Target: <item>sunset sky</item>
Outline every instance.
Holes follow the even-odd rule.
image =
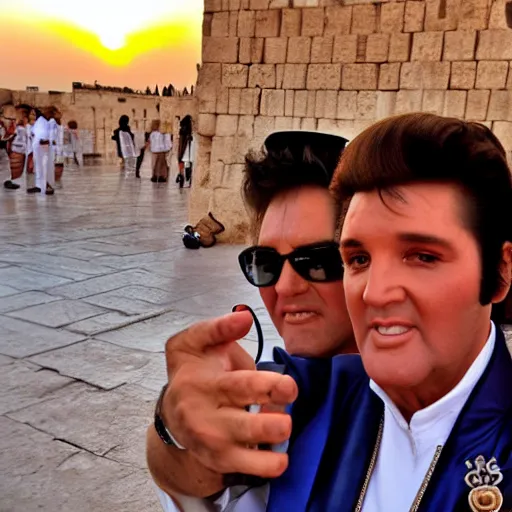
[[[0,88],[23,89],[28,85],[39,86],[40,90],[71,90],[72,81],[92,83],[96,80],[103,85],[127,86],[136,89],[154,88],[157,83],[161,87],[171,82],[178,87],[190,86],[196,80],[196,64],[201,60],[201,32],[203,0],[0,0],[0,41],[1,55]]]

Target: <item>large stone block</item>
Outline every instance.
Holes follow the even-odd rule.
[[[309,63],[311,55],[311,45],[312,39],[309,37],[290,37],[289,40],[288,47],[287,62],[292,63]]]
[[[457,31],[445,32],[445,40],[443,60],[456,60],[460,61],[465,60],[474,60],[476,41],[476,31],[470,30],[459,30]]]
[[[283,88],[284,74],[285,64],[277,64],[276,67],[276,89],[281,89]]]
[[[271,38],[266,38],[264,44],[264,59],[263,59],[265,63],[282,63],[286,62],[287,51],[288,37],[279,37]]]
[[[357,103],[357,91],[338,91],[337,108],[337,118],[340,119],[350,120],[355,118]]]
[[[318,130],[317,129],[317,119],[310,117],[306,117],[308,118],[302,118],[301,121],[301,130],[314,131]]]
[[[213,211],[218,218],[223,219],[233,219],[227,227],[225,232],[219,237],[219,241],[226,243],[245,243],[247,234],[249,231],[249,224],[246,211],[242,199],[241,194],[233,192],[232,188],[218,188],[213,191],[208,210]]]
[[[250,67],[249,75],[249,79],[248,83],[250,88],[258,87],[263,88],[275,88],[276,82],[276,77],[275,66],[271,64],[255,64]]]
[[[206,13],[217,12],[222,10],[222,0],[205,0],[204,3],[204,10]]]
[[[320,0],[293,0],[293,7],[297,8],[298,7],[318,7],[320,3]]]
[[[445,91],[441,90],[432,90],[428,89],[423,91],[422,104],[422,111],[432,113],[439,115],[442,115],[444,110],[445,95]]]
[[[377,100],[377,91],[360,91],[357,96],[357,103],[356,114],[355,119],[362,120],[360,119],[374,120],[376,116]]]
[[[386,62],[388,58],[390,35],[386,33],[372,34],[368,35],[367,39],[366,50],[366,61],[369,62],[381,63]]]
[[[225,37],[229,36],[229,12],[217,12],[213,14],[211,29],[211,36],[216,37]]]
[[[229,14],[229,36],[237,36],[238,34],[238,12],[231,11]]]
[[[425,29],[427,31],[440,31],[455,30],[457,27],[459,19],[460,5],[464,0],[426,0]]]
[[[447,89],[450,76],[450,62],[407,62],[402,64],[400,76],[400,87],[404,89]]]
[[[324,113],[324,117],[328,119],[335,119],[337,116],[337,107],[338,91],[332,90],[327,90],[322,92],[326,93],[325,94]],[[317,91],[317,95],[320,91]]]
[[[357,46],[358,36],[354,34],[350,35],[343,35],[335,36],[334,40],[333,49],[333,62],[350,63],[355,63],[357,55]]]
[[[376,31],[377,13],[377,6],[373,4],[369,4],[365,5],[353,5],[352,16],[351,33],[365,35],[370,34]]]
[[[413,61],[440,61],[443,47],[443,32],[418,32],[413,34],[413,41],[411,59]]]
[[[216,116],[212,114],[204,114],[200,113],[198,117],[197,127],[197,131],[199,135],[211,137],[215,135],[216,131]]]
[[[262,115],[267,116],[284,116],[284,109],[285,91],[281,89],[281,90],[266,89],[262,91],[261,100],[261,105],[260,109]]]
[[[490,90],[469,90],[468,92],[465,116],[465,118],[469,120],[484,121],[487,116],[487,112],[490,96]]]
[[[476,55],[477,60],[512,60],[512,30],[497,30],[484,30],[479,33],[479,37]]]
[[[218,115],[217,118],[216,131],[216,135],[220,137],[226,137],[235,135],[237,133],[238,123],[238,116],[234,115]]]
[[[270,0],[250,0],[249,6],[250,10],[268,10],[269,6]]]
[[[233,158],[234,136],[229,137],[219,136],[218,135],[212,138],[212,146],[210,160],[212,165],[218,162],[229,164],[234,163]]]
[[[306,113],[306,117],[309,118],[314,118],[316,109],[316,91],[309,91],[307,92]]]
[[[248,79],[248,66],[241,64],[222,64],[222,85],[226,87],[241,88],[247,87]]]
[[[493,90],[491,93],[487,115],[487,120],[492,121],[512,121],[512,91],[504,90]]]
[[[269,10],[267,11],[257,11],[255,19],[255,33],[256,37],[277,37],[280,35],[281,15],[281,10]]]
[[[203,17],[202,28],[202,36],[204,37],[208,37],[212,35],[211,33],[213,17],[213,14],[209,13],[204,13]]]
[[[497,121],[493,123],[493,131],[500,141],[504,147],[506,151],[512,151],[512,122]]]
[[[487,28],[489,16],[489,4],[488,0],[462,0],[460,7],[458,26],[459,29],[470,29],[483,30]]]
[[[443,113],[444,116],[462,118],[464,118],[465,109],[466,105],[467,91],[449,90],[445,92],[445,99]]]
[[[411,43],[411,33],[392,33],[390,39],[390,43],[388,61],[391,62],[407,62],[409,59]]]
[[[301,32],[301,10],[295,9],[283,9],[282,13],[281,32],[281,37],[296,37],[300,36]]]
[[[293,118],[291,117],[286,117],[282,116],[284,117],[276,117],[275,122],[275,130],[277,131],[292,130],[293,128]]]
[[[311,37],[318,36],[322,36],[324,31],[324,8],[312,8],[310,9],[304,9],[302,13],[302,28],[301,35]]]
[[[250,37],[254,37],[255,33],[255,11],[243,10],[239,12],[238,21],[238,36],[245,38]]]
[[[342,89],[349,90],[373,90],[377,89],[378,66],[375,64],[347,64],[343,66],[342,75]]]
[[[308,91],[302,90],[299,91],[295,91],[294,100],[294,108],[293,113],[294,117],[306,117],[307,111],[307,105]]]
[[[404,18],[405,2],[397,2],[393,3],[383,3],[381,7],[380,28],[381,32],[388,33],[402,32],[404,25]]]
[[[254,119],[255,119],[253,115],[240,115],[238,125],[238,130],[237,132],[238,136],[247,138],[248,139],[252,139],[254,135]]]
[[[333,45],[334,39],[331,35],[326,37],[314,37],[312,41],[311,56],[311,63],[328,63],[332,62],[333,49]]]
[[[509,29],[506,21],[505,11],[506,5],[509,0],[494,0],[492,3],[488,29]]]
[[[300,130],[301,128],[301,118],[297,117],[293,117],[292,120],[292,129],[295,130]]]
[[[316,91],[315,102],[315,108],[314,117],[318,118],[322,118],[325,117],[325,95],[326,91],[324,90],[318,90],[320,91]]]
[[[399,90],[400,75],[400,71],[401,63],[389,63],[387,64],[383,64],[380,66],[379,75],[378,90]]]
[[[291,90],[286,90],[285,93],[285,114],[283,115],[291,117],[294,115],[294,95],[295,91]]]
[[[254,136],[258,138],[264,138],[266,137],[275,130],[275,118],[266,116],[259,116],[255,118],[254,129]]]
[[[421,0],[420,1],[412,0],[407,0],[405,3],[404,28],[404,32],[419,32],[423,31],[424,26],[425,8],[425,2]]]
[[[479,61],[477,68],[476,83],[475,87],[478,89],[498,89],[505,88],[509,66],[508,61]]]
[[[216,108],[216,113],[221,114],[228,114],[229,96],[229,89],[225,87],[222,87],[218,89],[217,95]]]
[[[249,88],[241,90],[240,109],[240,114],[253,115],[259,115],[259,107],[261,90],[258,88]]]
[[[283,85],[284,89],[306,89],[307,64],[285,64],[284,68]]]
[[[311,64],[308,66],[307,83],[307,89],[311,90],[316,89],[339,89],[341,80],[341,64]]]
[[[202,61],[205,63],[213,62],[228,63],[236,63],[238,60],[238,53],[239,39],[234,37],[203,37]]]
[[[229,10],[234,11],[239,11],[241,8],[241,0],[229,0]]]
[[[422,102],[422,98],[423,90],[398,90],[396,100],[395,114],[400,114],[404,113],[417,112],[421,110]]]
[[[452,62],[451,70],[450,85],[450,89],[470,89],[474,88],[475,84],[477,63],[473,61],[469,62]]]
[[[317,124],[317,130],[324,133],[330,133],[337,134],[338,132],[338,125],[336,120],[327,119],[323,118],[324,119],[318,119]]]
[[[397,92],[389,92],[377,91],[377,99],[376,116],[376,120],[385,118],[395,115],[396,101]]]
[[[325,22],[324,35],[331,35],[336,36],[342,34],[349,34],[350,32],[352,15],[352,6],[345,6],[333,5],[325,8]]]
[[[507,89],[512,89],[512,63],[511,61],[509,68],[509,70],[507,82]]]
[[[241,94],[242,89],[236,88],[229,89],[228,102],[228,114],[233,114],[237,115],[240,114]]]
[[[239,62],[246,64],[258,64],[262,62],[263,58],[264,38],[246,38],[242,37],[240,39]]]

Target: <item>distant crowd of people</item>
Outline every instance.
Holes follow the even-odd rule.
[[[80,168],[83,164],[83,159],[77,121],[69,120],[66,127],[61,125],[62,114],[56,107],[50,106],[40,110],[26,104],[22,104],[15,107],[16,119],[9,122],[0,121],[0,151],[7,153],[10,173],[9,179],[4,182],[4,188],[10,190],[16,190],[20,188],[23,175],[25,175],[26,191],[30,194],[43,193],[47,195],[53,195],[56,188],[62,187],[62,180],[65,164],[74,165]]]
[[[144,134],[144,143],[139,146],[129,124],[129,116],[122,115],[119,120],[119,126],[113,131],[112,140],[116,142],[117,154],[121,161],[120,164],[121,172],[128,174],[134,173],[136,178],[141,178],[140,173],[146,150],[151,153],[151,182],[156,183],[166,183],[169,177],[170,165],[169,159],[173,146],[173,138],[171,134],[164,131],[161,120],[152,120],[150,131]],[[196,149],[194,137],[192,131],[192,120],[191,116],[185,116],[180,125],[179,141],[177,151],[178,171],[176,177],[176,182],[182,189],[185,183],[191,184],[193,167]]]

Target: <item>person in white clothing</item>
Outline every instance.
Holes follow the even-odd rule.
[[[151,132],[149,138],[149,147],[152,154],[152,174],[151,181],[156,182],[163,183],[167,182],[169,170],[167,162],[167,155],[172,148],[172,144],[170,134],[160,132],[161,123],[160,120],[153,120],[151,124]]]
[[[28,122],[26,126],[27,142],[25,166],[26,187],[27,193],[32,194],[40,192],[35,185],[34,163],[33,146],[33,140],[34,136],[33,129],[37,116],[35,109],[31,109],[29,115]]]
[[[62,178],[64,170],[64,128],[61,122],[62,114],[59,110],[55,109],[53,117],[49,120],[50,128],[51,145],[53,149],[54,166],[55,186],[57,188],[62,188]]]
[[[503,334],[496,322],[494,306],[506,298],[512,279],[512,228],[504,220],[512,216],[512,179],[503,146],[485,125],[429,114],[408,114],[380,121],[357,136],[343,154],[331,186],[339,211],[345,297],[360,354],[323,360],[295,358],[278,350],[286,374],[254,371],[254,364],[235,340],[245,335],[251,324],[250,314],[236,313],[192,327],[170,339],[166,348],[169,385],[161,396],[159,417],[168,434],[166,476],[158,483],[179,502],[181,495],[204,497],[215,509],[245,512],[295,510],[386,512],[420,512],[505,511],[512,507],[512,359]],[[231,488],[234,473],[272,479],[263,500],[253,499],[256,488],[240,494]],[[274,406],[293,403],[290,413],[251,414],[246,408],[254,404]],[[253,448],[259,445],[272,445],[290,440],[287,453]]]
[[[46,107],[36,121],[32,129],[33,137],[33,147],[36,181],[35,185],[39,192],[44,192],[48,195],[54,195],[55,175],[55,171],[53,154],[52,137],[49,120],[54,116],[55,107]]]
[[[11,179],[4,182],[4,188],[14,190],[21,188],[19,182],[24,171],[26,163],[26,152],[28,143],[26,125],[28,125],[28,119],[30,108],[28,105],[18,105],[16,108],[16,128],[10,140],[9,149],[9,158],[11,174]]]

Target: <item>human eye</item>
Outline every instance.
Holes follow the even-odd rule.
[[[407,254],[404,259],[412,263],[417,263],[425,265],[432,265],[439,261],[440,261],[440,256],[436,255],[429,252],[421,251],[414,251],[414,252]]]
[[[362,253],[355,253],[357,254],[352,254],[344,256],[343,261],[344,259],[344,266],[349,269],[354,270],[359,270],[363,269],[369,265],[370,260],[369,255]]]

